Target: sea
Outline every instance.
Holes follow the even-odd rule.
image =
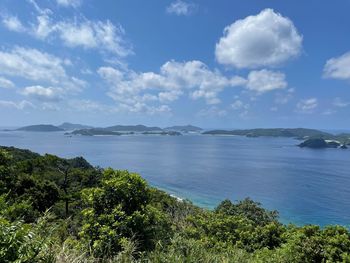
[[[81,156],[95,166],[127,170],[140,174],[151,185],[182,199],[187,199],[199,206],[213,210],[224,199],[237,201],[248,197],[262,204],[265,208],[279,211],[280,221],[287,224],[292,223],[299,225],[316,224],[323,226],[333,224],[338,224],[350,228],[350,149],[302,149],[296,146],[300,142],[290,138],[271,138],[267,137],[251,138],[239,136],[218,136],[193,134],[181,136],[143,135],[108,136],[67,136],[62,132],[30,132],[14,131],[10,132],[0,131],[0,145],[28,149],[41,154],[50,153],[66,158]]]

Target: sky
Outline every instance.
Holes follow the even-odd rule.
[[[306,1],[284,0],[147,0],[0,0],[0,126],[19,126],[43,123],[57,124],[69,122],[101,126],[121,124],[141,124],[162,126],[192,124],[207,128],[301,127],[327,129],[350,129],[350,0],[310,0]]]

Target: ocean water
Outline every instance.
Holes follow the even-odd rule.
[[[300,224],[318,224],[323,226],[329,224],[340,224],[350,227],[350,150],[328,149],[317,150],[296,148],[297,140],[286,138],[250,138],[235,136],[188,135],[184,136],[104,136],[88,137],[80,136],[68,137],[60,133],[10,132],[0,132],[0,145],[29,149],[42,154],[51,153],[66,158],[82,156],[95,166],[125,169],[139,173],[151,184],[181,198],[186,198],[203,207],[213,208],[222,200],[228,198],[234,201],[249,197],[262,203],[265,208],[279,210],[281,222]]]

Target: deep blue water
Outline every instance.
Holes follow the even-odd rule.
[[[341,224],[350,227],[350,150],[328,149],[321,150],[301,149],[295,146],[299,141],[283,138],[248,138],[236,136],[206,136],[202,135],[174,136],[110,136],[88,137],[81,136],[67,137],[60,133],[0,132],[0,145],[12,146],[29,149],[41,153],[51,153],[63,157],[69,157],[82,156],[94,165],[128,170],[139,173],[151,184],[182,198],[186,198],[203,207],[213,208],[223,199],[239,200],[248,197],[260,202],[267,208],[279,210],[281,221],[286,223],[291,222],[298,224]]]

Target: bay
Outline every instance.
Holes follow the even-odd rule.
[[[262,203],[265,208],[279,210],[281,222],[287,223],[291,222],[299,225],[310,224],[318,224],[322,226],[329,224],[339,224],[350,227],[350,150],[330,149],[315,150],[296,147],[299,141],[288,138],[249,138],[238,136],[215,136],[197,135],[175,136],[97,136],[91,137],[77,136],[69,137],[60,132],[49,133],[31,132],[0,132],[0,145],[29,149],[40,154],[50,153],[67,158],[82,156],[95,166],[110,167],[117,169],[126,169],[140,174],[151,184],[181,198],[185,198],[200,206],[212,209],[221,201],[227,198],[234,201],[249,197]]]

